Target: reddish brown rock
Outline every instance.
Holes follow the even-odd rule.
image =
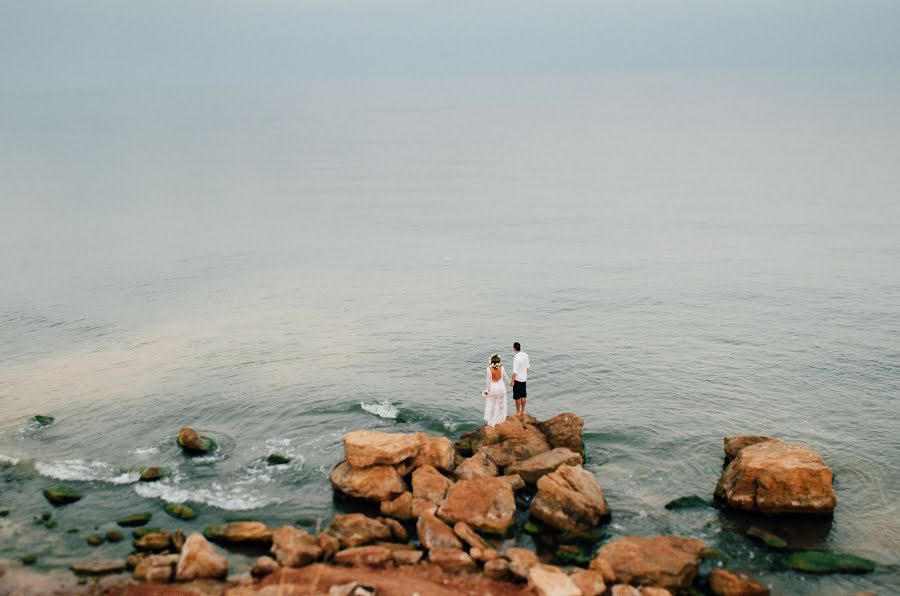
[[[641,596],[673,596],[672,592],[664,588],[658,587],[646,586],[642,586],[639,591]]]
[[[567,448],[559,447],[513,464],[507,467],[504,472],[507,475],[519,475],[526,483],[534,485],[543,476],[555,471],[562,465],[580,465],[584,462],[581,455]]]
[[[605,581],[601,572],[597,571],[581,569],[577,569],[572,572],[570,577],[581,592],[582,596],[601,596],[606,590],[606,586]]]
[[[734,436],[724,436],[724,449],[726,460],[733,460],[743,448],[763,442],[772,440],[772,437],[760,435],[738,435]]]
[[[578,466],[561,465],[559,469],[540,478],[537,484],[538,492],[530,505],[529,514],[546,524],[563,531],[576,532],[588,531],[609,516],[609,509],[602,490],[591,473]]]
[[[431,466],[440,471],[447,473],[453,472],[455,465],[455,450],[452,442],[446,437],[431,437],[424,433],[415,433],[414,435],[419,442],[418,452],[412,463],[412,468],[419,468],[426,465]]]
[[[452,529],[433,514],[425,511],[419,518],[417,524],[417,531],[420,543],[427,549],[431,549],[439,547],[458,549],[463,548],[461,543]]]
[[[165,583],[174,580],[175,569],[180,557],[176,554],[170,554],[168,555],[153,555],[145,556],[138,561],[134,569],[133,574],[134,579],[154,583]]]
[[[255,578],[260,578],[270,574],[279,569],[279,565],[273,558],[266,556],[262,556],[257,559],[250,571],[251,575]]]
[[[269,545],[272,541],[272,529],[260,522],[245,521],[209,526],[204,531],[205,536],[214,542],[238,545]]]
[[[460,481],[450,487],[446,498],[438,510],[437,515],[446,522],[453,524],[463,521],[476,531],[495,534],[503,534],[513,525],[515,514],[515,498],[509,483],[499,478],[484,478],[470,481]]]
[[[379,541],[389,541],[392,537],[392,530],[390,525],[383,520],[370,518],[362,514],[348,514],[344,515],[335,515],[324,531],[338,539],[343,548],[356,547]]]
[[[484,452],[498,467],[505,467],[517,461],[529,458],[540,453],[547,451],[551,448],[546,436],[535,425],[535,419],[527,416],[511,416],[505,421],[495,426],[483,426],[474,433],[471,444],[475,453]]]
[[[582,592],[575,583],[567,574],[557,567],[549,565],[538,564],[530,568],[528,574],[528,586],[539,596],[582,596]]]
[[[398,464],[409,458],[415,457],[418,453],[420,441],[416,436],[412,435],[388,433],[366,430],[358,430],[346,434],[343,438],[344,447],[347,460],[352,467],[359,468],[364,468],[377,465],[391,465]]]
[[[709,576],[709,585],[714,594],[718,596],[768,596],[770,592],[767,586],[759,582],[752,577],[746,574],[723,569],[714,569]]]
[[[392,551],[384,546],[369,545],[367,546],[355,547],[339,551],[335,556],[336,563],[347,566],[359,566],[380,567],[392,561]]]
[[[172,544],[171,540],[171,536],[169,532],[154,532],[141,536],[134,541],[133,545],[136,550],[156,552],[164,551],[170,548]]]
[[[539,564],[540,562],[536,554],[528,549],[515,547],[506,550],[503,555],[509,562],[509,571],[515,576],[523,580],[527,580],[529,570],[535,565]]]
[[[406,487],[400,475],[393,466],[378,465],[366,468],[355,468],[345,461],[341,461],[330,473],[330,479],[334,489],[352,497],[376,501],[391,501],[406,491]]]
[[[429,550],[429,561],[447,571],[453,572],[472,571],[476,569],[476,565],[469,555],[460,549],[456,548],[436,547]]]
[[[500,478],[508,483],[513,491],[515,492],[525,488],[526,485],[522,477],[517,474],[513,475],[505,475]]]
[[[317,538],[317,543],[321,551],[321,558],[326,561],[332,559],[335,554],[341,549],[341,544],[339,539],[330,534],[323,532]]]
[[[641,596],[640,590],[633,586],[626,584],[617,584],[612,586],[610,590],[610,596]]]
[[[496,580],[504,580],[509,576],[510,570],[510,565],[508,560],[503,558],[495,558],[484,563],[484,573],[486,577]]]
[[[454,475],[457,480],[472,480],[480,478],[498,476],[498,471],[497,466],[489,459],[485,453],[480,452],[462,461],[454,470]]]
[[[413,518],[417,518],[426,512],[435,513],[437,509],[438,505],[429,499],[423,498],[414,498],[412,500],[412,512]]]
[[[322,555],[322,549],[319,545],[319,540],[307,532],[291,526],[284,526],[274,531],[272,538],[272,545],[271,550],[280,565],[286,567],[301,567],[309,564],[319,559]]]
[[[421,550],[392,550],[392,560],[397,565],[414,565],[420,562],[424,554]]]
[[[635,536],[629,536],[616,539],[602,546],[597,553],[595,560],[591,562],[590,568],[599,570],[598,561],[605,560],[614,571],[617,580],[622,583],[662,587],[674,591],[685,589],[690,586],[698,570],[704,545],[700,540],[675,536],[658,536],[650,538]]]
[[[578,416],[572,413],[562,413],[546,421],[537,423],[538,428],[546,435],[551,446],[555,448],[566,448],[583,456],[584,455],[583,444],[583,420]]]
[[[194,455],[199,455],[206,454],[214,450],[216,446],[215,442],[211,439],[203,436],[193,429],[188,427],[183,427],[179,432],[177,439],[177,443],[187,454]]]
[[[611,585],[616,583],[616,579],[615,572],[607,560],[595,559],[590,563],[590,569],[601,574],[606,584]]]
[[[819,455],[807,447],[775,440],[770,440],[745,447],[739,451],[737,456],[725,469],[716,488],[715,495],[733,508],[769,515],[790,514],[826,515],[832,513],[836,505],[836,495],[832,485],[832,472],[822,461]]]
[[[472,548],[477,548],[483,551],[489,549],[489,545],[470,527],[465,522],[457,522],[453,528],[455,534],[464,542]]]
[[[409,539],[408,533],[402,524],[391,518],[379,518],[379,520],[390,528],[393,539],[394,539],[400,542],[407,542]]]
[[[405,521],[414,519],[412,506],[413,500],[412,492],[407,491],[391,501],[384,501],[380,503],[380,512],[382,515]]]
[[[434,467],[430,465],[425,465],[414,470],[412,474],[412,494],[414,499],[425,499],[438,506],[444,499],[448,490],[452,483],[449,479],[444,476]]]
[[[200,579],[220,579],[227,576],[228,564],[226,557],[221,554],[199,533],[193,533],[186,540],[180,554],[176,569],[175,576],[178,581],[188,581]]]

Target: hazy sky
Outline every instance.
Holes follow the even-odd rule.
[[[747,69],[752,70],[892,70],[900,68],[900,3],[896,0],[656,0],[539,2],[527,0],[433,2],[425,0],[160,0],[152,2],[125,0],[1,0],[0,11],[0,90],[257,81],[291,81],[332,77],[576,73],[621,70]]]

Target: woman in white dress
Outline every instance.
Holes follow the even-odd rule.
[[[490,358],[487,370],[485,390],[483,394],[485,401],[484,419],[488,425],[493,426],[507,420],[507,394],[506,387],[510,381],[498,355],[493,353]]]

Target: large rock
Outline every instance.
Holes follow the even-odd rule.
[[[606,584],[602,573],[598,571],[582,569],[575,569],[570,576],[572,580],[581,591],[582,596],[601,596],[606,590]]]
[[[398,497],[390,501],[384,501],[380,503],[380,512],[382,515],[406,521],[414,519],[412,507],[413,501],[413,497],[411,492],[408,491],[403,493]]]
[[[388,433],[366,430],[358,430],[346,434],[343,439],[347,460],[354,468],[363,468],[378,465],[395,465],[418,454],[420,439],[414,435]]]
[[[726,467],[716,487],[715,495],[733,508],[770,515],[781,514],[831,514],[836,506],[836,496],[832,484],[832,472],[822,461],[819,455],[807,447],[775,440],[769,440],[745,447],[739,451],[737,457]]]
[[[430,465],[425,465],[413,471],[411,481],[413,498],[418,499],[425,499],[438,506],[444,499],[448,490],[452,483],[449,479],[444,476],[434,467]]]
[[[584,424],[583,419],[572,413],[562,413],[546,421],[537,423],[538,428],[546,435],[552,447],[557,448],[566,448],[583,456],[584,454],[583,443],[583,428]]]
[[[371,518],[362,514],[335,515],[326,528],[325,532],[337,538],[343,548],[357,547],[379,541],[389,541],[392,537],[392,530],[390,525],[383,520]]]
[[[187,539],[181,551],[175,574],[176,581],[188,581],[200,579],[219,579],[227,576],[228,564],[226,557],[219,553],[201,534],[193,533]]]
[[[724,450],[726,459],[730,461],[736,457],[743,448],[763,442],[772,440],[772,437],[761,435],[734,435],[734,436],[724,436]]]
[[[203,436],[195,430],[188,427],[184,427],[179,432],[177,439],[177,443],[187,455],[203,455],[208,454],[216,449],[216,444],[214,440],[208,437]]]
[[[550,450],[550,444],[546,436],[535,424],[536,419],[525,416],[511,416],[501,423],[494,426],[484,426],[474,432],[471,438],[471,445],[474,453],[483,452],[499,467],[504,467],[512,464],[517,461],[529,458],[540,453]]]
[[[204,531],[205,537],[217,543],[239,545],[271,545],[273,534],[272,529],[260,522],[245,521],[207,526]]]
[[[417,531],[420,543],[427,549],[439,547],[462,549],[462,544],[452,529],[433,514],[429,512],[423,512],[417,522]]]
[[[559,530],[570,532],[587,532],[609,516],[609,508],[601,488],[591,473],[580,466],[561,465],[559,469],[540,478],[537,483],[538,493],[532,501],[529,511],[533,517]]]
[[[451,572],[472,571],[476,569],[476,564],[472,558],[462,550],[458,548],[436,547],[429,550],[429,561],[435,565],[447,571]]]
[[[446,498],[437,511],[438,517],[451,524],[462,521],[477,531],[496,534],[505,534],[514,522],[516,505],[513,490],[508,482],[496,477],[465,481],[460,481],[450,487]]]
[[[480,478],[498,476],[498,471],[497,466],[490,460],[484,452],[480,452],[464,460],[455,468],[454,475],[457,480],[472,480]]]
[[[286,567],[302,567],[315,561],[323,554],[317,538],[304,531],[291,526],[283,526],[273,532],[271,551],[280,565]]]
[[[419,443],[418,452],[412,464],[413,469],[428,465],[433,467],[440,471],[448,473],[452,472],[455,466],[455,461],[456,453],[452,442],[446,437],[431,437],[424,433],[414,433]]]
[[[406,487],[400,475],[394,467],[386,465],[378,465],[365,468],[355,468],[346,461],[342,461],[330,472],[330,479],[334,489],[352,497],[376,501],[389,501],[399,496],[406,491]]]
[[[582,596],[582,592],[572,579],[564,572],[557,567],[547,565],[539,564],[531,567],[528,572],[528,586],[539,596]]]
[[[581,465],[584,461],[581,455],[567,448],[559,447],[513,464],[507,467],[504,472],[507,475],[518,475],[528,484],[534,485],[541,477],[554,471],[562,465]]]
[[[617,581],[629,584],[658,586],[673,591],[688,588],[696,575],[705,543],[697,539],[674,536],[661,536],[651,537],[629,536],[616,539],[602,546],[590,565],[591,569],[600,570],[599,561],[606,561],[613,570]]]
[[[749,575],[724,569],[714,569],[709,576],[709,585],[714,594],[718,596],[768,596],[770,592],[767,586],[757,581]]]

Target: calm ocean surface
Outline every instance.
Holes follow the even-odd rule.
[[[101,90],[0,96],[0,502],[11,513],[0,521],[0,559],[36,552],[42,569],[87,556],[84,535],[128,512],[155,511],[154,525],[170,526],[163,501],[187,501],[201,513],[186,529],[246,517],[274,524],[328,517],[337,509],[326,475],[340,457],[342,433],[355,428],[458,434],[480,424],[484,367],[492,351],[511,361],[511,342],[519,339],[531,358],[529,411],[541,419],[569,410],[584,417],[588,465],[604,487],[613,513],[608,535],[671,532],[700,537],[723,553],[730,566],[751,570],[780,594],[900,593],[900,108],[900,83],[885,77],[647,76],[625,78],[333,82],[262,89]],[[774,555],[742,535],[747,522],[715,510],[665,511],[667,500],[688,494],[711,495],[722,466],[722,435],[759,432],[808,443],[834,469],[839,503],[832,522],[772,525],[798,544],[866,555],[884,566],[870,576],[806,576],[780,569]],[[49,531],[30,521],[48,508],[39,491],[57,483],[80,487],[87,498],[55,512],[60,527]],[[173,441],[184,424],[208,431],[223,447],[215,457],[185,461]],[[160,484],[137,484],[135,469],[160,464],[174,473]],[[273,450],[294,457],[287,466],[268,467],[263,460]],[[127,541],[90,552],[119,557],[131,550]],[[34,413],[57,417],[47,429],[27,423]],[[233,568],[247,568],[249,559],[234,554]]]

